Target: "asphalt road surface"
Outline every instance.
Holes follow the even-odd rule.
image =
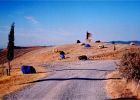
[[[114,70],[116,66],[114,62],[117,62],[113,60],[103,60],[101,61],[86,61],[66,62],[57,62],[44,65],[42,65],[47,67],[49,71],[53,71],[53,75],[52,73],[50,76],[37,81],[32,82],[34,83],[34,84],[28,87],[14,93],[12,93],[4,97],[4,100],[105,100],[109,99],[109,96],[108,98],[104,88],[105,86],[105,81],[110,80],[105,77],[107,73],[108,73]]]

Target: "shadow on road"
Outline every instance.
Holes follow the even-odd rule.
[[[88,81],[86,80],[91,81],[98,81],[111,80],[122,79],[120,78],[49,78],[47,79],[43,79],[31,82],[28,83],[32,83],[33,83],[47,81],[61,81],[74,80],[83,80]],[[23,83],[26,84],[27,84],[27,83]]]
[[[59,71],[72,70],[89,70],[94,71],[92,70],[97,71],[115,71],[113,70],[108,70],[96,69],[57,69],[59,70],[56,69],[55,71]]]

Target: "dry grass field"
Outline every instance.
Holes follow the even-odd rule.
[[[43,77],[48,74],[47,71],[47,69],[45,69],[40,65],[45,64],[50,62],[61,61],[73,61],[78,60],[78,56],[85,55],[91,60],[95,60],[114,59],[120,59],[121,55],[125,52],[129,50],[129,51],[133,50],[132,51],[138,48],[140,48],[140,46],[132,46],[125,44],[116,44],[116,49],[114,52],[113,48],[113,45],[108,43],[92,43],[91,46],[91,48],[86,48],[79,44],[71,44],[63,45],[48,47],[38,47],[26,48],[15,50],[15,59],[11,62],[12,68],[12,75],[10,76],[1,76],[0,81],[0,96],[2,99],[2,96],[6,94],[16,90],[24,86],[25,85],[22,83],[26,83],[31,81],[36,80]],[[23,75],[20,71],[20,66],[23,65],[21,64],[34,66],[37,71],[37,74],[35,74]],[[7,66],[6,59],[6,50],[0,52],[0,64],[4,63],[4,66]],[[58,51],[64,51],[66,54],[66,59],[62,60],[60,60]],[[98,49],[98,45],[103,45],[106,47],[101,49],[99,47]],[[41,73],[44,72],[46,73]]]
[[[41,78],[47,75],[49,73],[39,73],[39,72],[36,74],[27,74],[25,75],[24,73],[24,75],[18,70],[14,70],[13,72],[12,70],[11,76],[2,76],[0,79],[0,98],[1,100],[3,96],[7,94],[17,90],[23,87],[24,86],[30,85],[31,83],[29,85],[29,82],[31,82]],[[37,71],[39,70],[43,70],[45,69],[38,68]]]
[[[110,80],[106,81],[106,88],[105,86],[108,96],[112,98],[112,99],[115,98],[126,98],[132,100],[136,100],[136,98],[139,100],[140,98],[140,87],[136,87],[139,85],[135,82],[133,81],[126,82],[128,81],[125,79],[121,79],[119,80]],[[107,75],[107,78],[121,78],[119,72],[117,71],[115,71]]]

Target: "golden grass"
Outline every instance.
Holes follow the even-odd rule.
[[[139,87],[136,92],[136,89],[137,85],[133,82],[128,82],[124,79],[120,79],[118,80],[107,80],[106,83],[106,88],[105,86],[108,96],[112,98],[112,99],[117,98],[135,98],[133,97],[139,98],[140,96],[140,92]],[[119,72],[117,71],[115,71],[107,75],[107,78],[120,78]]]
[[[40,67],[36,67],[37,73],[35,74],[22,74],[18,68],[18,70],[14,70],[11,72],[11,76],[1,76],[0,79],[0,100],[2,100],[2,97],[5,95],[15,91],[23,87],[34,83],[28,83],[34,81],[41,78],[45,77],[48,73],[46,73],[44,68]],[[43,70],[44,72],[44,73],[42,72]]]

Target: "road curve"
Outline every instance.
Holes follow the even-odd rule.
[[[115,69],[116,66],[114,62],[117,62],[113,60],[105,60],[101,61],[87,61],[67,62],[60,62],[48,64],[44,65],[50,70],[53,70],[53,74],[46,78],[36,81],[35,80],[33,85],[21,90],[14,93],[12,93],[4,97],[4,100],[104,100],[109,99],[106,94],[104,87],[105,83],[106,80],[110,80],[104,77],[109,72]]]

